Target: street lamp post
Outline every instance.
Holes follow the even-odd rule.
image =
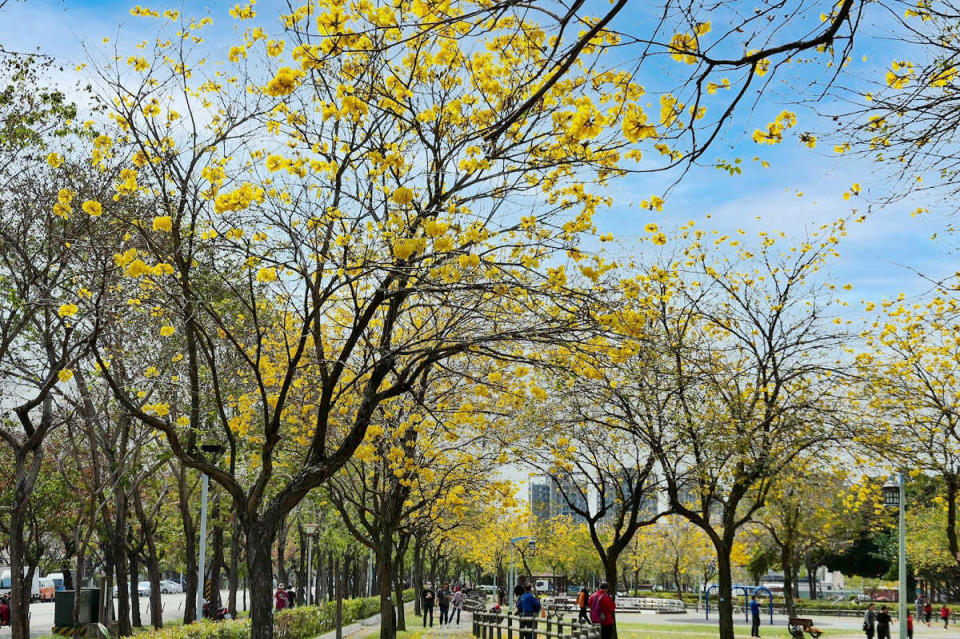
[[[313,579],[312,562],[312,543],[313,537],[318,530],[319,526],[318,524],[305,524],[304,529],[308,537],[308,567],[307,574],[306,597],[306,602],[309,606],[312,602]]]
[[[898,564],[899,579],[898,602],[898,621],[899,639],[907,639],[907,590],[905,532],[905,495],[903,473],[899,472],[896,479],[892,477],[881,487],[885,506],[892,508],[898,508],[899,513],[899,541]]]
[[[515,562],[515,543],[519,541],[528,540],[528,544],[531,549],[535,548],[536,540],[527,536],[521,536],[510,539],[511,555],[511,567],[509,577],[509,607],[512,611],[515,601],[515,597],[514,590],[517,584],[517,578]]]
[[[202,620],[205,583],[205,564],[206,542],[207,511],[209,478],[207,473],[202,473],[201,511],[200,530],[200,540],[198,570],[198,584],[196,596],[196,620]],[[200,446],[202,452],[218,455],[226,449],[222,446],[215,444],[205,444]]]

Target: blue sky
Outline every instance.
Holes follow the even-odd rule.
[[[749,108],[740,109],[720,145],[704,159],[743,157],[743,175],[732,177],[714,168],[694,168],[670,194],[662,212],[644,211],[638,203],[670,186],[677,174],[637,174],[615,184],[609,192],[616,197],[614,207],[596,218],[601,233],[612,231],[627,245],[641,235],[643,225],[652,220],[667,229],[694,219],[703,228],[762,230],[782,230],[796,238],[824,223],[849,214],[854,206],[865,211],[870,198],[885,194],[884,180],[870,181],[878,174],[876,166],[858,157],[834,157],[830,140],[810,150],[791,137],[778,147],[757,147],[749,137],[754,128],[763,127],[796,96],[795,89],[811,79],[800,65],[789,65],[780,71],[763,101],[751,115]],[[951,239],[944,239],[943,205],[930,195],[906,198],[888,207],[873,206],[873,215],[865,224],[851,225],[849,237],[839,246],[841,256],[831,271],[840,283],[852,283],[855,289],[846,295],[850,302],[895,296],[902,291],[910,297],[929,288],[911,269],[916,269],[936,279],[956,271]],[[84,44],[102,53],[101,38],[120,35],[126,46],[151,35],[155,22],[134,19],[128,14],[133,2],[62,0],[35,0],[9,3],[0,22],[0,41],[7,49],[29,51],[38,47],[59,59],[69,69],[85,59]],[[884,16],[877,15],[866,22],[864,35],[853,56],[848,83],[864,82],[856,78],[874,77],[896,57],[904,57],[897,44],[877,38],[884,28]],[[232,25],[225,12],[233,3],[221,2],[143,3],[151,7],[180,9],[201,16],[207,8],[219,27],[206,34],[212,44],[232,39]],[[796,130],[826,130],[829,123],[808,109],[797,109],[800,120]],[[626,12],[619,21],[622,28],[642,26],[647,17]],[[854,183],[862,184],[865,196],[845,201],[841,196]],[[931,215],[912,218],[909,211],[925,206],[934,211]],[[270,12],[274,2],[263,0],[257,5],[262,15]],[[751,160],[757,154],[772,163],[768,169]],[[684,70],[669,67],[678,64],[662,57],[667,73]],[[64,77],[74,79],[78,75],[68,70]],[[941,234],[938,242],[928,239],[935,233]]]

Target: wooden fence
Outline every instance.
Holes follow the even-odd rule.
[[[488,612],[476,608],[472,610],[473,635],[479,639],[600,639],[600,626],[576,621],[566,621],[562,614],[548,613],[543,617],[520,616],[501,612]]]

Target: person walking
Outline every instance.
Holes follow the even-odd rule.
[[[601,626],[601,639],[612,639],[615,622],[615,602],[608,592],[609,586],[605,581],[599,584],[598,589],[590,598],[588,602],[591,622]]]
[[[288,607],[287,593],[282,583],[278,585],[277,590],[275,594],[275,607],[277,611],[283,610]]]
[[[440,626],[448,625],[449,608],[451,599],[451,595],[448,584],[444,583],[437,595],[437,603],[439,607],[439,620]]]
[[[931,621],[932,613],[933,609],[932,604],[929,600],[926,599],[924,607],[924,619],[928,627],[931,625]]]
[[[433,627],[433,612],[435,601],[435,592],[429,587],[425,587],[422,592],[421,597],[421,603],[423,618],[423,627],[427,628],[427,619],[429,614],[429,626]]]
[[[578,594],[577,605],[579,609],[578,622],[581,623],[589,623],[589,618],[587,610],[587,603],[589,598],[589,594],[587,588],[583,587]]]
[[[754,637],[760,637],[759,631],[760,629],[760,606],[758,601],[756,595],[752,595],[750,603],[750,610],[752,619],[751,636]]]
[[[876,631],[876,612],[874,609],[874,604],[870,603],[867,608],[864,615],[864,620],[862,629],[865,633],[867,639],[873,639]]]
[[[454,612],[456,615],[456,625],[459,626],[459,623],[461,614],[465,600],[465,595],[462,590],[462,587],[457,586],[451,598],[450,621],[454,616]]]
[[[292,583],[286,591],[288,607],[290,608],[294,608],[296,604],[296,594],[293,588]]]
[[[944,623],[944,629],[948,628],[949,620],[950,610],[945,602],[940,611],[941,618]]]
[[[520,639],[534,639],[534,632],[531,631],[535,628],[536,619],[542,608],[540,601],[532,592],[532,586],[528,584],[523,587],[524,592],[517,601],[517,605],[518,611],[521,617],[520,624]]]
[[[888,609],[885,605],[882,606],[876,618],[876,627],[877,639],[890,639],[890,629],[891,617],[889,614]]]
[[[912,613],[908,611],[907,616],[907,635],[908,639],[913,639],[914,631],[914,618]]]
[[[918,594],[915,603],[916,610],[916,614],[915,618],[922,621],[923,617],[923,610],[924,598],[922,594]]]

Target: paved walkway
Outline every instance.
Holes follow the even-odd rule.
[[[465,611],[462,613],[459,626],[440,626],[435,614],[433,627],[422,628],[422,618],[414,614],[412,601],[405,606],[405,619],[408,635],[418,637],[429,635],[433,639],[453,639],[458,636],[470,635],[472,620],[471,614]],[[379,633],[380,627],[380,615],[378,614],[343,627],[342,635],[344,639],[363,639]],[[317,639],[336,639],[336,631],[334,630],[319,636]]]

